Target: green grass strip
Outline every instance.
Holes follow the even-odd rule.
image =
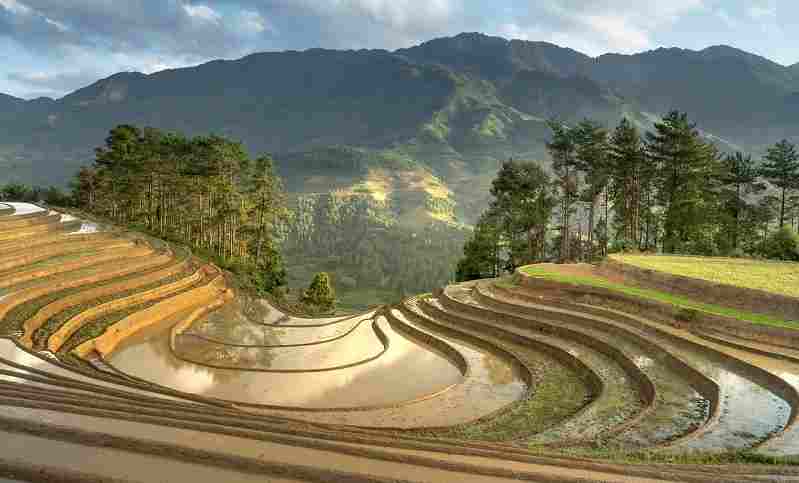
[[[551,272],[547,268],[536,266],[528,266],[521,269],[523,273],[532,277],[566,284],[596,287],[614,291],[627,295],[668,304],[682,309],[693,310],[714,315],[722,316],[759,325],[793,329],[799,328],[799,321],[788,321],[766,315],[740,311],[732,308],[699,302],[685,297],[665,292],[637,287],[629,286],[611,282],[601,277],[568,275]]]
[[[462,440],[490,442],[502,442],[526,438],[551,428],[553,423],[560,423],[583,407],[590,399],[585,386],[576,376],[563,366],[548,367],[542,380],[537,382],[534,395],[506,411],[486,420],[439,430],[419,430],[416,434],[423,437],[450,438]]]
[[[799,263],[782,261],[716,257],[703,257],[683,255],[648,255],[614,254],[608,258],[635,267],[732,286],[766,291],[791,297],[799,297]]]
[[[748,464],[767,465],[799,466],[799,455],[772,456],[749,450],[744,450],[680,452],[671,452],[651,450],[626,451],[622,449],[604,448],[565,448],[555,452],[548,448],[535,445],[531,445],[528,449],[543,456],[550,456],[565,455],[573,457],[585,457],[611,461],[617,463],[640,464],[708,465]]]

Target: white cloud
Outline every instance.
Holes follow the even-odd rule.
[[[735,29],[739,27],[740,23],[730,15],[727,11],[722,9],[718,9],[715,13],[716,17],[718,17],[727,27],[731,29]]]
[[[767,6],[759,5],[752,5],[747,8],[747,12],[750,17],[755,20],[772,20],[776,18],[776,8]]]
[[[651,43],[648,31],[625,16],[621,15],[589,15],[581,18],[581,21],[592,30],[603,37],[606,45],[617,50],[632,51],[636,51],[650,47]]]
[[[266,31],[276,32],[274,26],[265,19],[262,15],[255,11],[245,10],[238,15],[238,25],[243,32],[257,34]]]
[[[45,19],[44,19],[47,24],[51,25],[61,32],[65,32],[69,30],[69,28],[64,24],[50,18],[45,17]]]
[[[609,51],[630,53],[654,47],[653,35],[660,30],[677,22],[682,16],[707,10],[704,0],[641,1],[633,3],[628,0],[548,0],[537,4],[536,9],[527,15],[516,18],[513,23],[502,24],[499,29],[500,33],[514,38],[544,40],[580,50],[590,55],[597,55]]]
[[[450,0],[347,0],[338,4],[343,7],[362,12],[379,23],[385,24],[394,28],[403,29],[419,23],[426,24],[446,20],[454,11],[454,2]]]
[[[182,6],[184,10],[191,18],[201,21],[214,23],[218,23],[221,19],[221,15],[213,9],[205,5],[196,5],[186,4]]]
[[[0,7],[4,8],[12,13],[23,15],[29,14],[33,11],[31,8],[17,0],[0,0]]]

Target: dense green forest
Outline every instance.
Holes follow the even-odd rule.
[[[308,264],[335,273],[337,288],[345,290],[378,289],[395,297],[427,291],[452,280],[454,267],[468,232],[464,227],[434,221],[411,228],[400,226],[396,221],[394,208],[390,202],[379,202],[364,194],[341,195],[336,193],[299,196],[292,210],[292,216],[284,226],[284,253],[293,270]]]
[[[120,125],[110,131],[104,146],[97,148],[93,166],[81,168],[73,183],[73,200],[79,208],[110,219],[120,224],[144,230],[158,237],[179,242],[208,255],[221,265],[247,275],[246,279],[259,292],[269,292],[285,283],[286,274],[275,235],[276,226],[288,214],[280,179],[273,172],[272,160],[267,156],[251,160],[241,145],[218,136],[205,136],[190,138],[149,128],[142,129],[128,125]]]
[[[665,116],[650,132],[642,133],[625,118],[611,131],[599,123],[588,119],[571,126],[551,120],[552,137],[547,146],[553,160],[551,172],[546,172],[537,162],[509,161],[503,164],[491,188],[492,202],[480,219],[458,265],[457,278],[463,280],[494,276],[522,265],[546,260],[571,261],[591,261],[610,252],[631,250],[704,255],[756,256],[799,261],[799,153],[794,145],[784,140],[771,147],[761,162],[739,152],[724,154],[704,138],[686,114],[674,111]]]

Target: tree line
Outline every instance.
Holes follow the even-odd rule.
[[[67,206],[72,205],[72,199],[71,194],[63,191],[56,187],[52,187],[29,186],[22,183],[14,182],[10,182],[4,185],[0,185],[0,201],[29,202],[33,203],[40,202],[56,206]]]
[[[111,130],[103,146],[96,149],[93,166],[80,169],[72,184],[74,201],[79,208],[127,226],[135,227],[161,238],[182,243],[209,256],[220,265],[246,275],[246,279],[257,291],[268,292],[285,283],[286,276],[276,234],[276,227],[287,214],[286,202],[280,178],[275,174],[271,158],[263,155],[252,161],[241,144],[215,135],[190,138],[152,128],[141,129],[130,125],[120,125]]]
[[[589,261],[613,251],[632,250],[705,255],[748,255],[799,260],[799,152],[787,139],[769,147],[762,161],[740,152],[725,154],[705,138],[684,112],[672,111],[644,134],[626,117],[612,130],[589,118],[573,126],[550,120],[551,138],[546,147],[553,161],[549,173],[537,163],[511,160],[503,164],[491,186],[492,202],[480,219],[458,265],[457,278],[463,280],[493,276],[521,265],[545,260],[570,261]]]

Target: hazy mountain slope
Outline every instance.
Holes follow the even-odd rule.
[[[799,134],[799,65],[787,68],[755,55],[721,45],[700,51],[661,49],[634,55],[606,55],[596,58],[548,43],[504,39],[472,33],[434,40],[394,52],[380,50],[338,51],[319,49],[255,54],[233,61],[215,61],[191,68],[169,70],[153,74],[119,73],[56,100],[45,98],[27,101],[0,95],[0,182],[17,179],[28,182],[64,184],[77,167],[91,161],[93,148],[102,143],[109,128],[123,122],[181,131],[190,135],[214,132],[242,140],[253,153],[273,152],[290,188],[297,193],[318,191],[327,179],[333,189],[371,189],[369,179],[381,178],[380,169],[394,169],[396,162],[408,163],[407,172],[436,175],[448,188],[456,206],[455,215],[464,220],[479,212],[490,176],[507,157],[545,159],[546,119],[554,117],[572,122],[590,116],[612,125],[622,116],[630,116],[644,129],[669,109],[685,109],[722,148],[761,151],[764,145]],[[306,182],[321,161],[327,166],[325,174],[314,183]],[[403,197],[402,181],[393,181],[392,192]]]
[[[587,74],[593,79],[638,102],[643,109],[652,112],[662,112],[675,108],[685,110],[706,129],[737,140],[742,144],[757,146],[769,143],[782,136],[790,136],[799,121],[799,112],[786,118],[780,115],[787,96],[799,88],[799,82],[790,70],[766,59],[721,45],[698,52],[679,49],[660,49],[630,56],[613,54],[601,56],[589,67]]]
[[[314,50],[305,52],[255,54],[236,61],[216,61],[193,68],[169,70],[148,76],[136,73],[120,73],[79,90],[57,101],[46,110],[31,108],[1,138],[3,144],[56,147],[47,163],[55,167],[47,182],[63,180],[92,148],[102,142],[109,128],[120,123],[132,123],[182,131],[188,134],[215,132],[240,139],[253,151],[287,152],[334,144],[379,146],[415,136],[418,127],[445,104],[455,88],[452,73],[438,67],[415,65],[389,53],[380,51],[343,52]]]
[[[4,112],[8,110],[17,108],[25,104],[24,100],[5,94],[0,93],[0,111]]]

